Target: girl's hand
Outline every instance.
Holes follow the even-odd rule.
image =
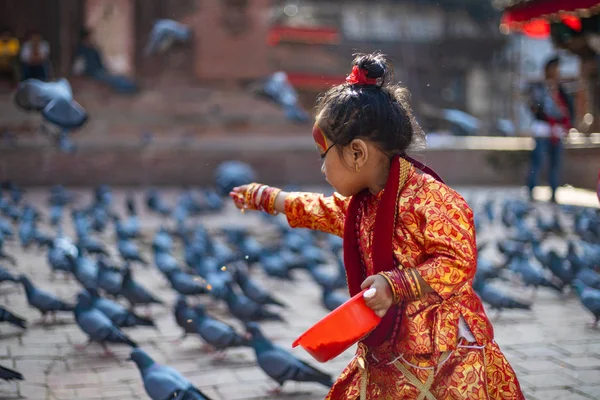
[[[365,304],[369,307],[380,317],[384,316],[393,303],[393,295],[392,290],[387,280],[380,275],[373,275],[366,278],[361,285],[361,289],[365,289],[369,288],[376,289],[375,295],[371,297],[365,297]]]
[[[237,187],[233,188],[229,195],[232,199],[236,207],[242,210],[243,210],[249,207],[245,204],[245,198],[246,192],[248,189],[249,185],[244,185]]]

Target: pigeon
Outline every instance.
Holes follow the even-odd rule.
[[[93,308],[97,309],[107,316],[116,327],[125,328],[139,326],[145,326],[156,327],[155,322],[149,319],[139,316],[128,310],[120,304],[105,298],[100,297],[97,292],[91,291],[85,291],[81,292],[83,296],[87,296],[91,300]]]
[[[153,250],[156,251],[165,252],[167,253],[173,250],[173,240],[170,235],[164,227],[161,227],[155,235],[153,239],[152,246]]]
[[[548,263],[546,266],[552,273],[556,277],[565,284],[570,284],[574,278],[574,273],[568,261],[564,259],[560,256],[554,251],[550,251],[548,254]]]
[[[137,344],[116,327],[110,319],[101,311],[93,307],[91,296],[80,293],[77,297],[78,301],[74,311],[76,323],[80,328],[88,337],[88,341],[84,348],[93,342],[99,343],[104,349],[106,355],[111,355],[106,345],[108,343],[125,344],[135,348]]]
[[[322,292],[322,303],[324,307],[330,311],[332,311],[340,306],[346,302],[350,298],[348,296],[339,292],[334,292],[331,288],[323,287]]]
[[[209,291],[205,283],[199,278],[182,271],[178,270],[172,270],[166,275],[173,289],[182,295],[186,296],[190,296],[208,294]]]
[[[102,255],[107,256],[109,255],[103,243],[99,241],[88,235],[84,235],[79,237],[79,241],[77,243],[77,247],[81,249],[81,250],[85,250],[88,254],[98,254]]]
[[[283,307],[288,307],[283,303],[276,299],[255,281],[247,275],[247,271],[243,270],[241,266],[234,269],[234,276],[239,286],[247,297],[256,302],[263,305],[268,304],[277,305]]]
[[[15,93],[14,98],[15,102],[19,108],[28,111],[36,111],[41,112],[42,116],[48,121],[62,128],[73,129],[79,128],[86,122],[88,117],[86,112],[77,102],[73,100],[73,95],[71,87],[67,79],[62,78],[54,82],[45,82],[35,79],[28,79],[20,83]]]
[[[194,322],[196,327],[196,331],[208,345],[219,351],[232,347],[250,346],[249,340],[249,336],[242,336],[237,333],[233,327],[219,320],[208,315],[202,305],[199,304],[193,307],[195,314]]]
[[[120,269],[108,264],[108,262],[103,258],[98,259],[98,266],[97,285],[99,288],[104,290],[106,294],[115,297],[119,297],[121,294],[122,283],[123,279],[122,272]]]
[[[280,105],[284,110],[287,119],[293,122],[302,123],[308,122],[310,118],[307,112],[300,107],[297,93],[291,85],[285,72],[281,71],[277,71],[267,78],[259,93]]]
[[[75,261],[75,265],[73,271],[73,273],[76,279],[84,288],[89,289],[96,289],[98,286],[97,279],[98,281],[98,273],[99,271],[97,263],[93,260],[83,255],[81,251],[79,251],[79,255]]]
[[[188,334],[194,334],[198,333],[196,324],[194,320],[196,316],[196,312],[188,306],[185,296],[178,296],[176,303],[174,307],[174,315],[177,325],[183,329],[183,333],[180,340],[184,339]]]
[[[64,152],[71,152],[75,150],[75,146],[69,139],[68,135],[70,130],[78,128],[84,125],[88,119],[88,114],[79,103],[73,100],[73,94],[69,82],[63,78],[53,82],[45,82],[35,79],[28,79],[20,83],[15,93],[14,99],[17,106],[23,110],[40,112],[44,119],[60,128],[59,132],[56,139],[59,146]]]
[[[158,19],[154,24],[150,34],[148,42],[143,53],[147,56],[165,51],[169,47],[175,42],[185,42],[191,39],[192,33],[191,28],[179,22],[168,19]]]
[[[182,375],[176,370],[171,367],[157,364],[151,357],[142,350],[138,348],[132,351],[129,360],[135,362],[141,374],[145,389],[147,393],[152,400],[165,400],[169,399],[178,400],[211,400],[197,388],[196,388]]]
[[[132,279],[131,271],[127,266],[124,272],[123,279],[122,294],[129,302],[132,308],[136,305],[140,304],[144,305],[155,304],[164,304],[163,301],[158,299],[143,287],[137,283]]]
[[[277,391],[281,391],[283,384],[287,381],[316,382],[328,387],[333,386],[332,377],[328,374],[321,371],[298,359],[288,352],[281,348],[275,345],[263,335],[257,323],[249,322],[246,327],[251,336],[251,344],[255,351],[258,365],[265,373],[279,384]]]
[[[47,254],[48,263],[52,271],[53,275],[58,271],[65,273],[71,273],[74,271],[76,263],[76,258],[79,252],[76,247],[71,244],[67,239],[55,239],[51,244],[50,248]]]
[[[256,174],[250,165],[237,161],[225,161],[218,166],[214,173],[214,181],[222,196],[227,195],[236,187],[251,183],[256,180]]]
[[[158,214],[163,216],[167,216],[171,214],[171,210],[161,199],[158,191],[154,189],[150,189],[146,194],[146,204],[148,209]]]
[[[139,236],[139,227],[135,224],[126,224],[121,220],[119,216],[113,214],[112,218],[115,224],[115,230],[118,241],[131,239],[135,238]]]
[[[24,379],[22,374],[21,373],[2,366],[0,366],[0,379],[2,379],[6,381],[17,380],[22,380]]]
[[[12,282],[19,282],[17,277],[14,276],[4,268],[0,266],[0,283],[3,282],[9,281]]]
[[[479,280],[472,285],[474,289],[481,299],[481,300],[489,305],[492,310],[498,310],[498,314],[504,309],[518,309],[531,310],[531,305],[512,298],[503,293],[483,280]]]
[[[36,288],[25,275],[20,275],[19,280],[24,287],[29,305],[39,310],[42,315],[42,321],[44,321],[47,314],[51,313],[56,320],[56,312],[61,311],[73,311],[75,306],[67,303],[61,300],[49,292]]]
[[[3,307],[0,307],[0,322],[7,322],[15,326],[25,329],[27,328],[27,321],[24,319],[12,313]]]
[[[50,206],[49,215],[50,221],[50,225],[54,227],[59,226],[63,218],[64,212],[64,206],[60,204],[55,204]]]
[[[50,190],[50,195],[48,198],[48,204],[52,206],[59,206],[63,207],[70,203],[75,199],[75,195],[67,190],[64,186],[60,185],[54,185]]]
[[[595,289],[587,286],[583,282],[576,278],[573,282],[574,287],[582,304],[594,315],[595,319],[596,320],[592,323],[592,327],[597,327],[600,320],[600,290]]]
[[[154,262],[158,269],[164,276],[168,276],[171,272],[176,271],[181,271],[176,259],[172,255],[167,252],[162,251],[155,248],[154,253]]]
[[[12,226],[9,221],[6,220],[0,217],[0,233],[9,238],[13,236],[14,234]]]
[[[141,255],[139,249],[135,243],[129,240],[125,239],[120,239],[117,244],[118,251],[123,259],[127,262],[139,262],[144,265],[148,265],[148,263]]]
[[[544,276],[541,270],[531,265],[526,255],[520,254],[514,256],[508,266],[510,270],[520,276],[526,286],[533,286],[535,290],[540,286],[551,288],[562,294],[562,287],[554,283]]]
[[[232,287],[228,284],[225,300],[228,306],[230,313],[235,317],[244,322],[255,321],[271,320],[286,321],[280,315],[269,311],[259,304],[244,295],[237,294]]]

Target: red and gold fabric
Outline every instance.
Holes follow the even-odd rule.
[[[444,354],[453,354],[456,366],[453,370],[442,369],[430,383],[438,392],[454,378],[462,382],[454,388],[460,392],[466,375],[478,378],[473,381],[473,387],[501,376],[504,387],[515,388],[511,397],[489,397],[522,399],[515,374],[493,342],[493,329],[484,311],[481,301],[471,287],[476,268],[476,249],[473,214],[466,202],[457,192],[427,174],[419,174],[408,160],[400,159],[400,168],[408,170],[406,175],[396,174],[400,180],[397,201],[397,211],[393,213],[392,256],[388,269],[382,273],[391,283],[397,305],[391,308],[395,325],[383,342],[373,345],[368,336],[359,346],[359,356],[366,361],[368,389],[366,399],[418,398],[410,394],[411,383],[403,384],[403,373],[392,362],[396,356],[413,357],[436,364]],[[330,197],[309,193],[289,193],[285,201],[285,212],[291,226],[314,229],[342,236],[347,222],[352,199],[335,194]],[[362,282],[367,276],[379,272],[374,263],[374,241],[377,211],[385,194],[385,190],[376,195],[367,193],[358,206],[357,237],[364,271],[346,270],[350,282],[356,278]],[[356,360],[348,365],[334,386],[328,398],[334,400],[359,398],[360,384],[364,375]],[[458,324],[462,316],[475,339],[474,345],[486,350],[502,361],[488,362],[485,367],[466,357],[464,350],[459,350]],[[416,281],[415,272],[435,291],[418,297],[419,288],[412,286]],[[398,390],[389,397],[382,390]],[[384,382],[395,382],[388,387],[382,387]]]

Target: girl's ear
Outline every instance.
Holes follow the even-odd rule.
[[[361,139],[355,139],[349,144],[349,149],[351,153],[351,166],[361,168],[366,164],[369,154],[368,147],[365,141]]]

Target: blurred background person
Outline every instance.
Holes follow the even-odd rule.
[[[16,85],[19,81],[18,58],[20,47],[20,43],[18,39],[9,28],[3,28],[0,34],[0,77],[9,81],[12,85]]]
[[[535,121],[532,127],[532,132],[535,138],[535,147],[531,155],[531,163],[528,184],[530,199],[533,200],[533,190],[538,182],[538,177],[545,159],[548,158],[548,177],[552,192],[551,202],[556,202],[556,191],[559,185],[562,150],[562,139],[573,125],[574,115],[574,109],[573,102],[560,83],[560,75],[559,71],[560,61],[559,57],[553,57],[545,63],[544,71],[545,77],[544,81],[532,83],[528,89],[529,106]]]
[[[94,41],[93,36],[91,31],[87,29],[83,29],[80,34],[79,43],[76,52],[76,58],[73,72],[78,75],[82,74],[107,84],[114,90],[120,93],[133,93],[137,91],[137,85],[130,79],[124,76],[113,74],[106,68],[101,51]]]
[[[50,45],[39,32],[33,31],[35,32],[30,33],[28,41],[23,44],[21,52],[21,59],[23,75],[22,80],[32,78],[44,81],[48,80],[50,68]]]

